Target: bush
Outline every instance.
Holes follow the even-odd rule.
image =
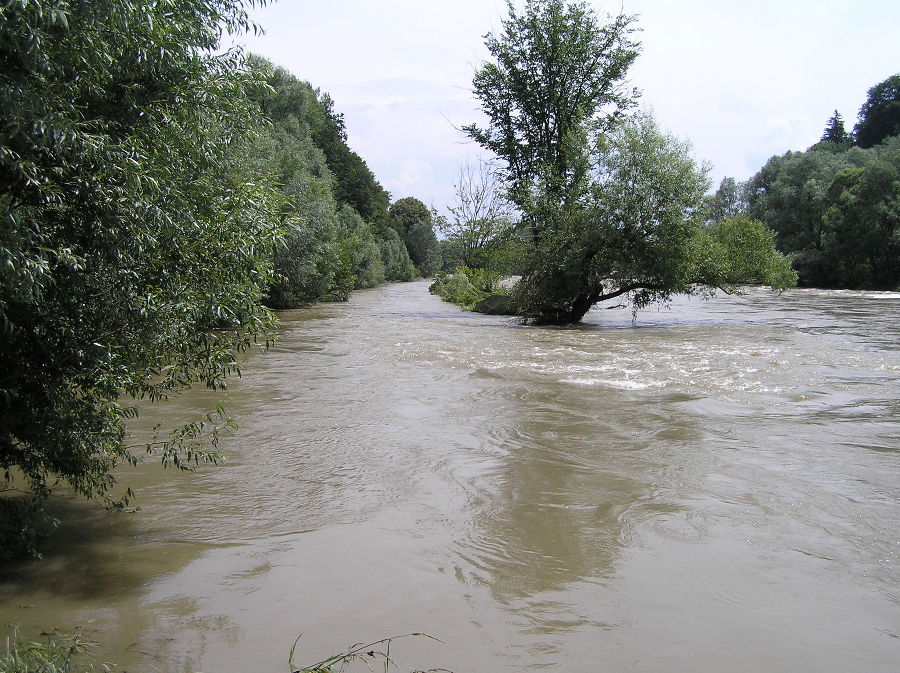
[[[473,310],[477,304],[492,294],[507,294],[499,284],[500,279],[499,275],[484,269],[474,269],[463,266],[458,266],[453,273],[439,272],[434,283],[430,286],[429,291],[447,301],[458,305],[467,310]]]
[[[6,640],[5,649],[0,655],[0,673],[84,673],[98,670],[85,659],[89,657],[89,650],[97,644],[83,639],[79,634],[65,635],[54,633],[47,634],[45,642],[25,642],[20,638],[17,627],[13,627],[12,633]],[[109,671],[109,666],[103,665],[99,669]]]

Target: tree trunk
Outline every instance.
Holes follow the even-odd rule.
[[[587,295],[579,295],[573,302],[570,310],[568,324],[580,322],[583,317],[597,301],[596,297]]]
[[[583,294],[577,296],[566,308],[552,307],[543,307],[537,310],[527,311],[523,315],[527,323],[535,325],[556,325],[560,326],[578,323],[588,311],[597,301],[596,296]]]

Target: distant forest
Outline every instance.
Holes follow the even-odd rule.
[[[836,110],[827,123],[820,141],[805,151],[790,151],[780,156],[773,156],[747,183],[737,184],[733,178],[724,178],[711,202],[713,220],[738,212],[745,212],[767,224],[776,233],[776,244],[781,253],[790,254],[799,284],[806,287],[900,290],[900,73],[870,88],[852,133],[847,131],[841,116]]]

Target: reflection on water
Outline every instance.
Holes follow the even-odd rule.
[[[121,475],[137,489],[144,510],[134,516],[108,513],[64,502],[66,522],[42,563],[9,566],[0,575],[0,615],[29,629],[84,626],[126,670],[277,670],[300,632],[302,661],[317,660],[354,642],[415,630],[435,633],[449,645],[410,641],[399,645],[404,665],[470,671],[498,670],[619,671],[893,670],[900,657],[897,554],[900,513],[900,294],[797,291],[780,297],[759,291],[709,302],[678,300],[668,311],[595,310],[576,328],[524,328],[503,318],[465,314],[427,294],[423,282],[360,292],[348,303],[283,314],[282,342],[269,355],[252,357],[227,397],[241,430],[224,444],[228,463],[185,475],[149,464]],[[144,417],[136,431],[216,403],[216,397],[198,391]]]

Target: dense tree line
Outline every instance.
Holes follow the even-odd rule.
[[[900,75],[895,75],[871,88],[852,133],[846,131],[840,114],[836,111],[828,121],[820,142],[805,150],[772,157],[736,194],[734,180],[724,180],[713,200],[713,210],[718,213],[722,207],[737,209],[763,221],[775,231],[778,250],[791,255],[801,285],[830,288],[897,289],[900,285]]]
[[[295,307],[324,299],[344,299],[352,288],[368,287],[388,279],[411,279],[416,272],[403,239],[390,225],[389,196],[362,160],[346,144],[343,122],[327,96],[263,60],[220,48],[222,35],[252,30],[244,0],[15,0],[0,4],[0,464],[0,557],[30,549],[48,519],[44,501],[60,484],[109,507],[124,507],[132,493],[116,488],[112,470],[118,463],[137,463],[145,450],[180,468],[217,459],[216,431],[223,419],[218,409],[141,447],[129,447],[127,423],[141,400],[161,401],[196,383],[220,390],[238,369],[241,351],[271,341],[277,321],[271,308]]]
[[[271,178],[284,198],[283,211],[287,224],[284,238],[274,252],[275,277],[264,299],[269,306],[278,309],[302,306],[321,300],[345,300],[353,289],[375,286],[387,280],[411,280],[417,273],[402,239],[389,226],[389,196],[362,159],[347,146],[343,120],[334,111],[330,97],[286,71],[259,57],[250,57],[248,66],[259,83],[250,94],[268,123],[266,142],[256,145],[256,160],[261,168],[272,171]]]

